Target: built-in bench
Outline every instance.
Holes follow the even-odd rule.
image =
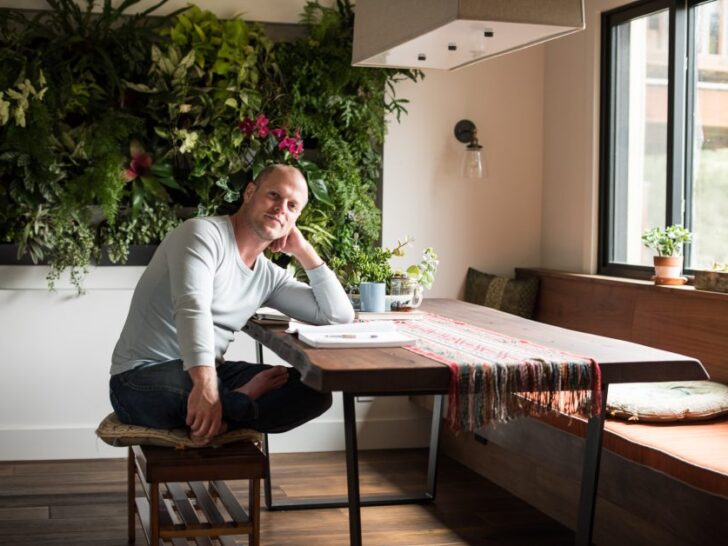
[[[648,424],[609,419],[605,426],[604,445],[594,539],[597,544],[713,544],[728,536],[728,426],[728,418],[679,424]],[[534,319],[560,327],[626,340],[693,356],[700,359],[715,382],[728,383],[728,294],[695,291],[692,287],[657,287],[647,282],[559,272],[541,269],[517,269],[516,277],[538,276],[541,284]],[[571,528],[575,528],[585,422],[577,417],[552,416],[524,419],[488,429],[478,436],[445,433],[443,450]]]

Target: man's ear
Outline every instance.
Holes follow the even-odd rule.
[[[257,188],[257,186],[254,182],[250,182],[246,187],[244,191],[243,197],[243,201],[245,202],[249,201],[252,196],[255,192]]]

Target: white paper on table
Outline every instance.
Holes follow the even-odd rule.
[[[396,325],[392,322],[381,321],[365,323],[353,323],[317,326],[303,323],[296,321],[290,321],[289,328],[285,331],[288,333],[320,333],[324,334],[363,333],[372,333],[397,332]]]

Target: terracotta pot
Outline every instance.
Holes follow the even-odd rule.
[[[654,256],[655,275],[654,279],[656,285],[667,284],[683,284],[687,280],[681,276],[683,261],[683,256]]]

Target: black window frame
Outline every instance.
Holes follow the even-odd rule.
[[[713,0],[640,0],[603,13],[601,22],[600,136],[598,273],[604,275],[648,279],[653,275],[653,267],[611,261],[614,251],[614,232],[615,204],[614,193],[616,110],[616,28],[621,24],[637,18],[667,9],[669,14],[667,154],[665,225],[682,224],[690,229],[692,225],[692,201],[693,127],[692,120],[695,102],[693,86],[689,85],[695,74],[695,7]],[[689,248],[685,248],[685,273],[692,274]]]

